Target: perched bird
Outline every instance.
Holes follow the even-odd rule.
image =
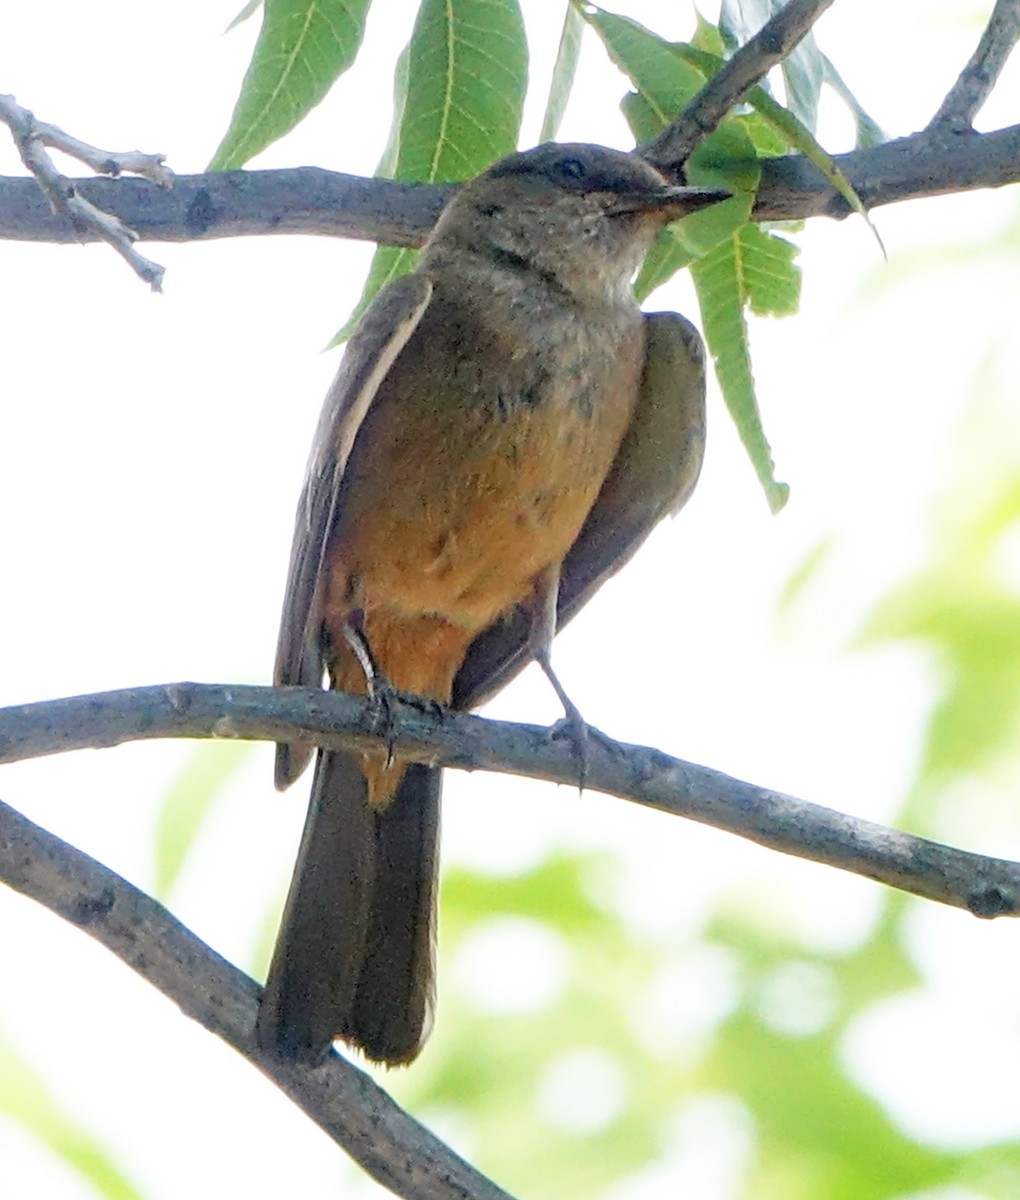
[[[704,371],[701,338],[676,314],[642,315],[631,296],[631,280],[663,225],[725,197],[718,191],[676,187],[638,156],[589,145],[546,145],[505,158],[459,189],[442,214],[413,272],[387,286],[363,316],[324,404],[299,505],[275,669],[276,685],[330,686],[350,692],[407,691],[462,710],[488,696],[536,657],[571,710],[548,662],[553,634],[634,551],[659,519],[685,502],[698,476],[704,444]],[[440,771],[385,754],[319,751],[298,860],[257,1022],[261,1045],[285,1056],[315,1061],[338,1036],[375,1061],[398,1065],[416,1057],[432,1025]],[[276,783],[284,789],[300,775],[313,751],[307,744],[277,747]]]

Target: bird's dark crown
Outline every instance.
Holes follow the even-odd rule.
[[[537,182],[550,183],[564,190],[584,194],[595,192],[625,194],[667,186],[666,181],[650,164],[634,155],[595,145],[546,143],[530,150],[512,154],[494,164],[485,174],[489,179],[508,178],[524,179],[533,178]]]

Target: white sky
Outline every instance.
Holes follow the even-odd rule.
[[[611,733],[870,818],[891,813],[912,778],[931,679],[931,666],[908,650],[840,653],[870,600],[918,559],[930,489],[945,470],[969,381],[989,338],[1016,306],[977,272],[947,293],[937,275],[864,305],[864,281],[889,279],[915,249],[989,235],[1014,214],[1012,195],[987,193],[879,211],[888,267],[861,222],[814,222],[803,236],[804,316],[755,326],[756,369],[767,431],[793,499],[781,518],[771,518],[716,394],[711,397],[709,458],[696,496],[556,644],[557,670],[589,721]],[[296,496],[315,418],[337,357],[319,353],[354,304],[372,247],[322,239],[269,238],[141,248],[168,268],[163,297],[152,297],[109,249],[3,244],[0,491],[6,576],[0,638],[0,704],[181,679],[268,682]],[[151,1197],[297,1194],[350,1176],[328,1141],[256,1074],[84,937],[24,900],[1,893],[0,1031],[45,1073],[55,1096],[92,1125]],[[0,50],[0,87],[51,121],[100,146],[164,151],[178,173],[203,170],[225,127],[257,26],[220,36],[241,0],[180,0],[173,7],[55,1],[7,7]],[[694,928],[715,895],[738,882],[757,906],[783,913],[810,946],[846,945],[866,932],[878,889],[613,800],[525,783],[459,775],[447,781],[444,858],[509,870],[560,844],[619,847],[635,864],[624,906],[631,920]],[[917,916],[918,944],[934,984],[923,1002],[859,1029],[857,1067],[919,1134],[971,1141],[1020,1129],[995,1080],[1015,1076],[1017,985],[998,964],[1015,959],[1016,931],[929,907]],[[270,749],[260,746],[230,791],[173,901],[177,915],[229,957],[246,962],[268,903],[283,888],[303,816],[304,784],[281,799],[270,788]],[[189,746],[153,743],[5,768],[1,796],[139,884],[151,884],[152,815]],[[819,24],[819,39],[865,104],[893,135],[925,124],[978,36],[967,4],[860,1],[835,5]],[[369,174],[389,127],[390,66],[416,7],[403,0],[375,8],[361,63],[306,123],[254,165],[305,164]],[[591,39],[561,138],[631,144],[616,105],[624,86]],[[823,537],[836,536],[839,573],[792,631],[773,617],[781,585]],[[10,1194],[87,1194],[3,1120],[0,1140]],[[560,715],[548,688],[528,673],[488,710],[495,716],[541,722]],[[958,1087],[935,1087],[918,1072],[928,1036],[957,1023]],[[689,7],[634,0],[625,10],[669,36],[687,35]],[[553,53],[561,8],[523,0],[529,26]],[[523,145],[536,139],[550,61],[536,59]],[[1012,70],[985,118],[989,126],[1015,119],[1018,77]],[[694,311],[685,280],[653,300],[655,305]],[[21,173],[14,152],[0,140],[0,173]],[[829,148],[844,149],[847,123],[834,115]],[[1019,844],[973,845],[1002,856],[1020,855]],[[963,1014],[980,1004],[987,1017],[976,1032]],[[967,969],[945,979],[948,950]]]

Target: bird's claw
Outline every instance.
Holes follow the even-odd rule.
[[[579,792],[583,792],[589,774],[590,756],[590,728],[574,705],[570,704],[564,717],[559,719],[550,729],[549,734],[552,740],[566,739],[571,742],[578,768],[578,784]]]

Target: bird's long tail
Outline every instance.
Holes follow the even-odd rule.
[[[259,1043],[288,1057],[315,1061],[337,1036],[360,1049],[372,1060],[395,1065],[414,1058],[428,1034],[432,1022],[441,772],[417,764],[408,766],[394,795],[382,808],[371,807],[360,757],[345,752],[319,751],[309,807],[295,871],[258,1018]]]

